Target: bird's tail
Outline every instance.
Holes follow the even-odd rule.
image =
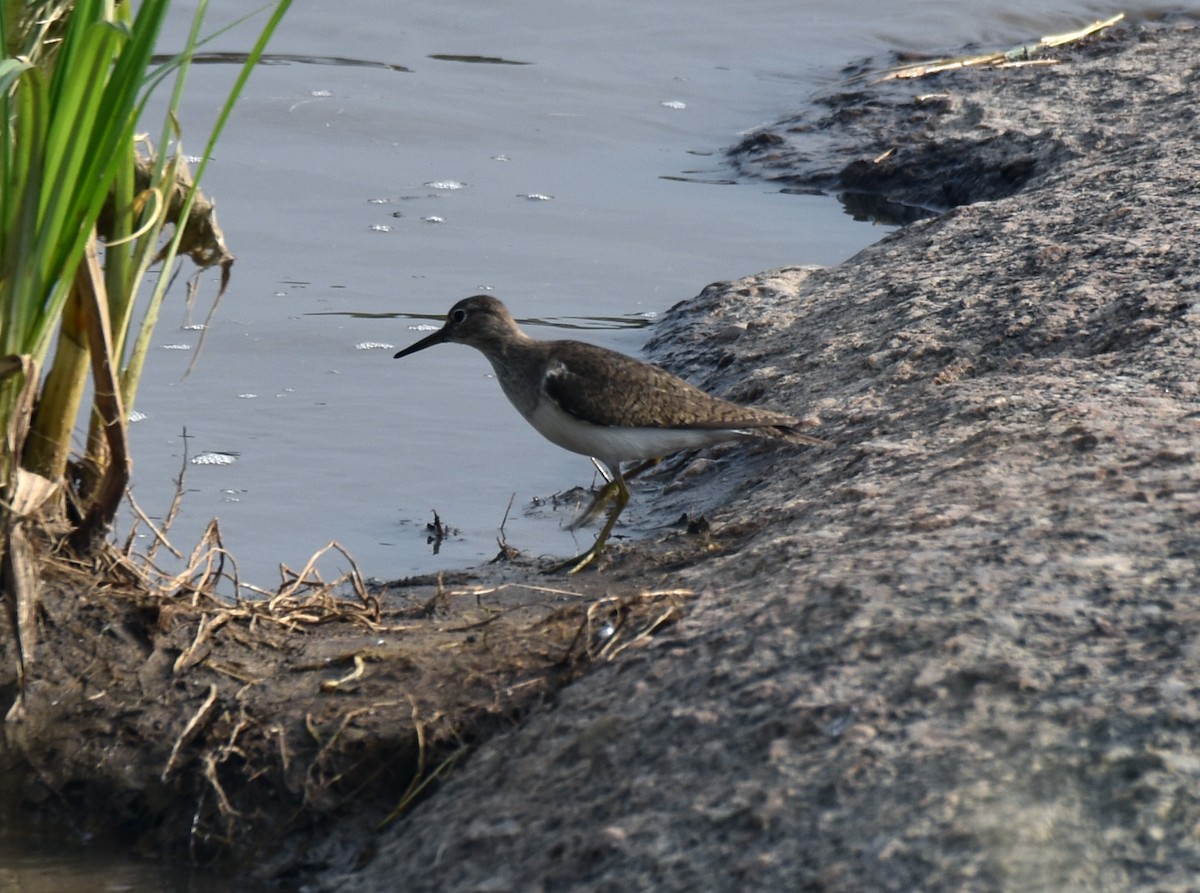
[[[776,426],[769,429],[776,437],[796,443],[825,448],[832,448],[836,445],[830,441],[812,436],[804,433],[796,426]]]

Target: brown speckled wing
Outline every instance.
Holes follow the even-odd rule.
[[[554,343],[543,384],[543,393],[569,414],[595,424],[628,427],[669,427],[706,429],[777,428],[785,429],[797,424],[797,420],[785,415],[741,406],[713,397],[664,370],[594,345],[567,341]],[[777,434],[785,436],[790,432],[782,430]]]

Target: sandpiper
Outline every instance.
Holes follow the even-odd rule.
[[[591,549],[553,568],[576,574],[599,555],[630,496],[626,481],[673,452],[699,448],[726,441],[764,437],[826,447],[832,444],[800,432],[800,420],[785,414],[743,406],[714,397],[662,369],[599,346],[570,340],[540,341],[525,334],[499,300],[486,294],[463,298],[450,309],[444,327],[394,355],[398,359],[440,343],[461,343],[478,349],[488,359],[507,398],[533,427],[554,444],[594,459],[608,481],[571,529],[583,525],[614,497],[614,507]],[[639,465],[622,473],[621,463],[641,460]]]

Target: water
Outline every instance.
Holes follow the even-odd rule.
[[[246,893],[289,893],[289,888],[263,885],[238,878],[236,883],[211,871],[195,870],[182,863],[168,864],[139,858],[121,852],[110,845],[84,844],[68,832],[54,834],[41,827],[21,826],[16,810],[4,809],[4,821],[0,826],[0,893],[225,893],[233,888]]]

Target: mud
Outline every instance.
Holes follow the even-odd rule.
[[[1200,33],[1188,24],[1124,28],[1059,53],[1057,66],[955,71],[910,84],[859,85],[810,112],[842,119],[841,168],[888,165],[887,183],[925,181],[914,193],[877,189],[904,205],[949,209],[907,226],[834,269],[789,268],[707,288],[659,324],[651,356],[723,396],[819,418],[833,451],[738,445],[669,460],[637,495],[666,519],[685,511],[708,522],[614,549],[601,569],[552,588],[525,559],[459,579],[329,591],[299,587],[264,605],[218,603],[182,588],[155,598],[88,583],[90,567],[50,580],[22,721],[5,723],[5,771],[26,809],[57,808],[160,849],[236,855],[257,873],[327,891],[437,890],[1190,891],[1200,876],[1200,318],[1195,96],[1200,92]],[[807,134],[785,121],[734,153],[765,176],[827,177],[829,165],[804,165]],[[1009,191],[995,191],[992,160],[1027,158]],[[754,145],[782,154],[765,165]]]
[[[204,864],[232,865],[279,880],[295,880],[322,863],[313,853],[332,823],[363,838],[340,837],[328,858],[355,859],[376,827],[408,808],[479,741],[504,728],[597,662],[603,664],[678,620],[694,593],[678,588],[646,588],[651,578],[614,574],[574,584],[538,574],[533,562],[383,585],[355,579],[327,584],[303,572],[268,599],[238,600],[215,596],[210,566],[173,590],[153,590],[132,559],[112,550],[85,564],[55,557],[47,566],[40,606],[40,643],[21,698],[12,677],[0,692],[8,703],[18,702],[6,719],[3,763],[5,822],[64,818],[76,836]],[[6,671],[17,663],[7,623],[0,651]]]

